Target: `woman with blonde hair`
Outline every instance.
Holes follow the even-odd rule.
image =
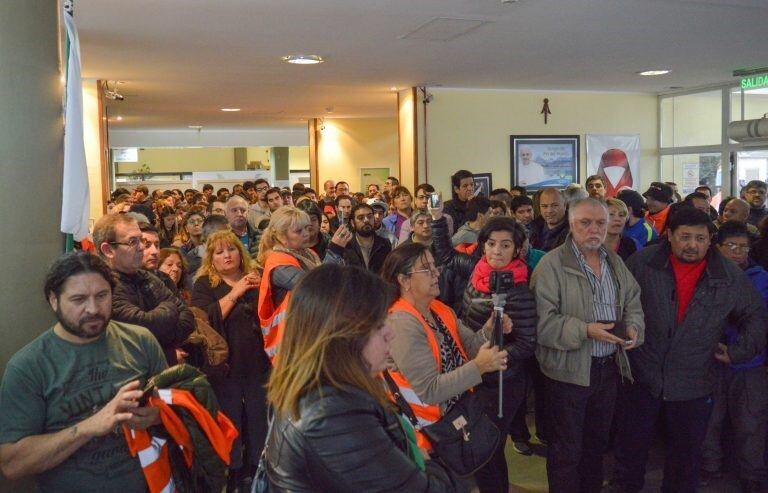
[[[297,282],[308,272],[323,263],[343,264],[344,249],[353,236],[346,226],[339,227],[331,239],[323,261],[308,245],[310,234],[309,229],[311,222],[307,213],[292,206],[282,206],[272,213],[269,225],[264,231],[260,243],[257,264],[263,267],[263,281],[259,289],[258,308],[258,315],[266,353],[273,362],[277,352],[291,291]]]
[[[267,430],[267,410],[264,386],[266,382],[270,366],[264,350],[263,341],[254,309],[260,280],[258,273],[253,270],[252,262],[239,239],[229,230],[215,232],[208,236],[202,264],[195,277],[191,305],[203,309],[207,314],[211,326],[225,338],[229,347],[228,370],[222,375],[210,375],[209,379],[223,412],[232,420],[240,433],[232,448],[228,491],[234,491],[240,482],[252,476],[261,453]]]
[[[324,265],[306,275],[296,286],[288,309],[281,351],[268,385],[268,399],[276,414],[266,445],[264,466],[271,491],[284,492],[334,491],[359,492],[405,491],[412,492],[454,492],[456,487],[447,471],[436,461],[425,460],[415,443],[412,428],[394,413],[377,374],[386,368],[390,342],[394,335],[386,321],[387,311],[394,297],[392,289],[370,272],[351,267]],[[334,295],[329,297],[328,288],[335,285]]]
[[[604,244],[606,248],[611,249],[618,254],[621,259],[625,261],[634,253],[639,249],[637,242],[633,237],[623,235],[626,224],[629,219],[628,208],[624,202],[615,198],[608,198],[605,200],[609,213],[609,219],[606,237]]]

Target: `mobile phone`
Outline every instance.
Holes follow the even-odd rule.
[[[434,192],[429,194],[429,207],[433,209],[439,209],[441,206],[441,197],[439,192]]]
[[[340,210],[339,210],[337,215],[339,223],[339,226],[341,226],[345,224],[345,220],[346,220],[344,213],[344,211]]]
[[[153,395],[153,392],[155,389],[154,385],[145,390],[144,391],[142,395],[138,400],[140,408],[141,407],[145,407],[148,403],[148,401],[149,397]]]

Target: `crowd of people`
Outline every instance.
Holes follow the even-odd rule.
[[[478,194],[472,173],[462,169],[451,176],[450,200],[426,182],[410,190],[393,177],[353,194],[347,182],[326,180],[320,193],[302,184],[280,189],[261,179],[216,190],[208,183],[201,190],[119,189],[112,194],[107,213],[95,223],[91,237],[53,263],[45,280],[44,295],[56,317],[56,325],[12,356],[0,385],[0,471],[9,478],[34,476],[41,491],[166,491],[153,485],[148,471],[163,454],[131,456],[130,443],[136,431],[168,428],[170,424],[141,388],[154,376],[179,363],[194,366],[207,378],[221,412],[236,430],[226,446],[226,491],[250,491],[254,480],[272,491],[509,491],[507,452],[533,455],[528,401],[536,440],[545,447],[550,492],[638,492],[643,489],[649,452],[656,435],[665,437],[663,492],[686,493],[723,476],[728,449],[735,458],[735,475],[743,492],[767,492],[768,384],[765,365],[768,322],[768,213],[765,182],[749,181],[738,196],[719,199],[706,184],[682,198],[673,183],[653,182],[643,194],[625,187],[611,197],[601,175],[589,176],[583,185],[527,191],[520,186]],[[456,473],[440,455],[428,431],[470,394],[503,437],[471,475]],[[613,452],[613,471],[603,471],[604,455]],[[225,348],[216,360],[213,347]]]

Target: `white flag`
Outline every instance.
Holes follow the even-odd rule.
[[[63,3],[63,18],[66,29],[68,42],[65,111],[64,152],[61,232],[72,234],[75,240],[80,241],[88,235],[89,213],[89,185],[84,142],[83,111],[79,42],[72,12],[72,1],[68,0]]]

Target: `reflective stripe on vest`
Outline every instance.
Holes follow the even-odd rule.
[[[138,456],[150,493],[170,493],[175,491],[170,462],[167,441],[162,438],[149,435],[145,430],[131,430],[124,426],[129,452],[134,456]]]
[[[257,311],[264,342],[264,348],[266,353],[273,365],[282,335],[286,313],[290,298],[290,290],[281,302],[276,308],[273,304],[272,299],[271,273],[276,267],[289,266],[301,268],[297,259],[288,253],[272,251],[267,258],[260,287]]]
[[[423,402],[415,392],[405,376],[397,371],[390,371],[390,374],[397,385],[402,395],[409,404],[418,421],[417,434],[417,440],[420,447],[431,451],[431,446],[426,438],[419,428],[435,423],[441,416],[440,404],[428,404]],[[413,306],[401,298],[395,302],[390,309],[390,313],[399,312],[406,312],[413,316],[420,322],[425,333],[439,374],[442,369],[439,344],[436,337],[424,318]],[[458,331],[456,316],[450,308],[438,300],[434,300],[430,305],[429,309],[438,316],[454,339],[455,343],[465,362],[469,360],[462,344]]]

